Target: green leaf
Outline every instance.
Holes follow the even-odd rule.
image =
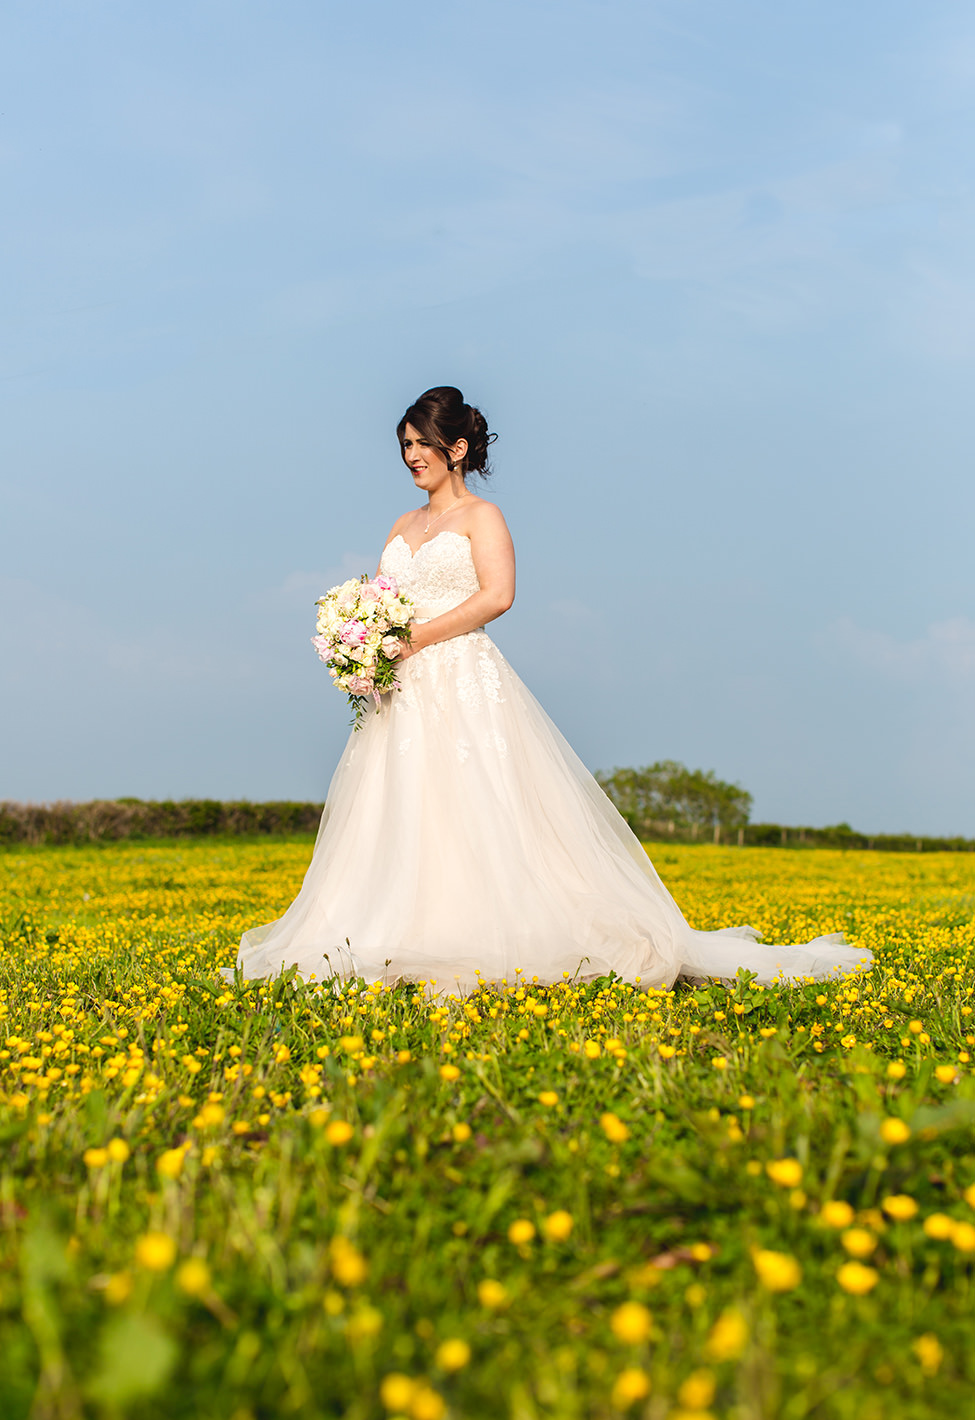
[[[177,1356],[177,1346],[154,1318],[135,1314],[124,1314],[109,1320],[101,1334],[99,1369],[87,1387],[89,1395],[112,1405],[122,1405],[139,1398],[149,1396],[159,1390],[167,1380]]]

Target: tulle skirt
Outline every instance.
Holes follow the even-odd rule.
[[[855,950],[835,933],[794,948],[762,944],[749,926],[704,933],[691,928],[629,827],[487,635],[479,630],[419,651],[401,667],[402,689],[390,694],[350,739],[332,780],[312,859],[298,897],[279,920],[244,933],[237,964],[245,978],[271,977],[293,966],[303,978],[362,978],[367,982],[423,981],[429,990],[465,992],[484,982],[532,980],[590,979],[613,972],[630,982],[666,989],[680,976],[729,978],[745,966],[766,983],[783,978],[823,977],[870,966],[870,953]]]

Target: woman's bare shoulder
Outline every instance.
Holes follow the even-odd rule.
[[[506,527],[504,516],[498,505],[474,494],[464,510],[464,520],[472,531],[486,532]]]
[[[413,520],[415,520],[417,513],[417,509],[411,509],[399,516],[394,523],[386,539],[386,545],[398,535],[402,535]]]

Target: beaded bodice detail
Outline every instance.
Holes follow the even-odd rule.
[[[446,529],[420,546],[414,555],[404,537],[397,535],[385,548],[381,561],[381,571],[396,578],[400,591],[415,601],[417,619],[430,619],[453,609],[479,590],[480,586],[474,566],[469,538]]]

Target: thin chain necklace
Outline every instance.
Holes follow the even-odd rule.
[[[424,531],[424,536],[428,533],[431,527],[455,508],[456,508],[466,495],[465,493],[439,515],[432,519],[428,518]],[[428,511],[430,506],[428,502]]]

